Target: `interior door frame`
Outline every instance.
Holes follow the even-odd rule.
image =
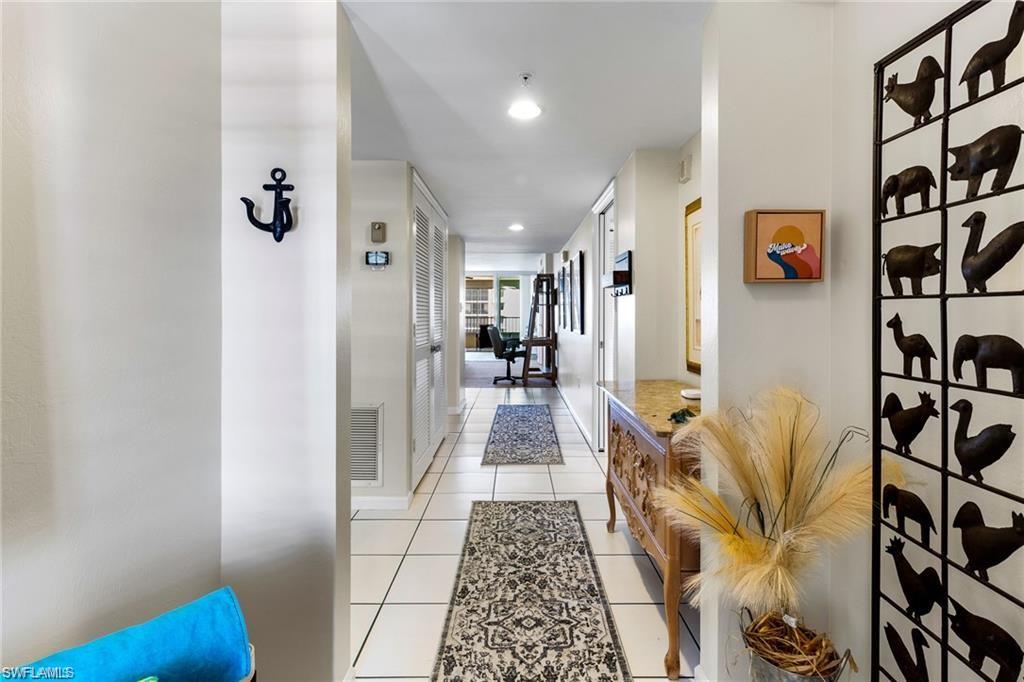
[[[604,276],[614,264],[609,265],[607,253],[608,247],[606,228],[608,214],[612,217],[612,233],[617,225],[616,205],[613,179],[591,209],[595,217],[594,244],[595,264],[592,271],[595,282],[594,291],[599,293],[593,297],[595,315],[591,318],[596,321],[593,346],[594,352],[594,374],[595,378],[593,402],[595,406],[593,445],[598,452],[604,452],[606,448],[608,409],[608,400],[606,394],[596,384],[616,377],[615,355],[611,356],[612,367],[607,366],[606,350],[610,333],[614,349],[616,316],[616,308],[612,299],[611,314],[609,319],[608,304],[611,290],[602,288],[601,283]]]

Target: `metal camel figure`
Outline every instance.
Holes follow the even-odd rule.
[[[912,367],[915,358],[919,359],[923,378],[931,379],[931,361],[937,357],[931,345],[922,334],[904,335],[903,324],[900,316],[898,313],[888,321],[886,326],[893,330],[895,343],[903,355],[903,375],[910,378],[913,373]]]

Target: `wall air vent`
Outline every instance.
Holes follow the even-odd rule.
[[[381,476],[382,444],[381,434],[382,412],[382,404],[377,405],[353,406],[351,412],[351,456],[350,475],[353,486],[378,486],[382,485]]]

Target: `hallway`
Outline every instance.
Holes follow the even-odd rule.
[[[590,449],[556,388],[468,388],[465,413],[448,418],[448,435],[416,491],[413,503],[407,511],[358,511],[352,518],[352,649],[358,679],[427,679],[432,672],[474,500],[577,500],[633,679],[664,679],[665,635],[661,579],[652,561],[632,539],[620,517],[615,534],[606,533],[608,510],[602,462]],[[488,466],[480,464],[497,404],[548,403],[565,463],[560,465],[512,465]],[[683,603],[678,610],[682,621],[682,677],[691,677],[698,659],[699,617],[696,611]]]
[[[1024,2],[569,2],[0,0],[0,678],[140,682],[351,682],[356,679],[455,682],[623,682],[680,678],[717,682],[778,679],[762,667],[810,680],[1024,680],[1024,161]]]

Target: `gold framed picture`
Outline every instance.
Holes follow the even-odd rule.
[[[819,282],[823,280],[825,225],[825,210],[792,210],[758,209],[745,212],[745,226],[744,283],[757,283]]]
[[[684,214],[685,310],[685,358],[687,370],[697,374],[701,373],[701,258],[701,199],[699,198],[685,207]]]

